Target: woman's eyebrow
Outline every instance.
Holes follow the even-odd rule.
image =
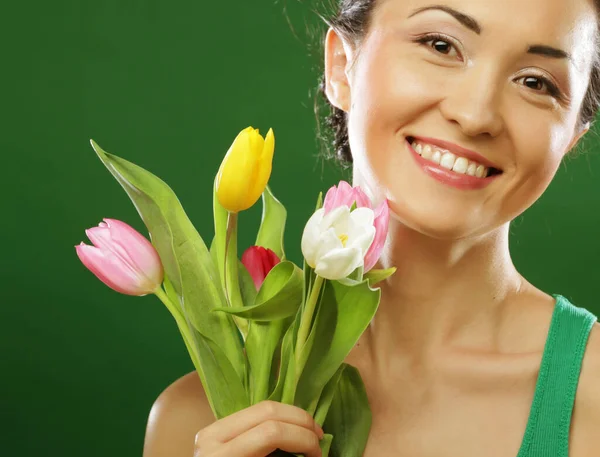
[[[478,34],[481,34],[481,27],[476,20],[472,17],[458,11],[450,7],[443,5],[431,5],[429,6],[421,7],[412,12],[408,17],[409,18],[414,16],[422,12],[430,10],[440,10],[445,12],[451,15],[458,21],[466,27],[471,30]]]
[[[527,53],[535,54],[551,58],[560,59],[567,59],[572,61],[572,56],[567,52],[563,50],[555,48],[545,45],[531,45],[528,49]]]
[[[429,6],[421,7],[413,11],[408,17],[409,18],[428,10],[439,10],[447,13],[454,17],[459,22],[467,28],[477,34],[481,34],[482,28],[475,18],[448,6],[444,5],[431,5]],[[571,56],[568,52],[546,45],[537,44],[528,46],[527,53],[557,59],[567,59],[573,61]]]

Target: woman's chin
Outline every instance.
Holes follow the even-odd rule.
[[[412,231],[433,239],[449,241],[463,239],[469,237],[475,237],[490,230],[490,228],[483,225],[481,220],[477,220],[473,213],[467,215],[463,213],[448,211],[444,211],[437,207],[429,209],[425,208],[407,208],[406,206],[398,207],[392,202],[390,202],[390,230],[397,230],[406,227]]]

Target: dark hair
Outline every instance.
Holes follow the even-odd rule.
[[[331,27],[348,42],[359,45],[369,30],[370,22],[377,0],[335,0],[339,3],[331,14],[319,14],[326,24]],[[325,118],[326,124],[329,128],[333,138],[329,138],[326,133],[321,132],[319,122],[317,121],[319,139],[323,141],[325,146],[324,156],[328,159],[335,159],[345,170],[352,165],[352,155],[349,143],[346,112],[330,104],[325,92],[325,77],[323,73],[319,83],[318,90],[325,103],[329,106],[329,111]],[[589,84],[579,114],[578,127],[582,127],[589,122],[591,126],[600,107],[600,42],[596,36],[596,53],[592,67]],[[600,16],[600,0],[594,0],[595,5]],[[315,100],[315,110],[318,118],[319,114],[318,100]],[[333,146],[333,151],[328,147]]]

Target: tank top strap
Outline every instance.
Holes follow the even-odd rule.
[[[562,295],[552,294],[556,301],[539,372],[532,406],[521,448],[517,457],[568,457],[570,423],[583,359],[589,335],[597,317],[588,311],[572,304]]]

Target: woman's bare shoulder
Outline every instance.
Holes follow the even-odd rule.
[[[600,455],[600,446],[597,441],[597,434],[600,427],[600,324],[595,323],[590,334],[584,357],[576,395],[571,427],[570,439],[571,443],[569,455],[576,457],[581,456]]]
[[[193,371],[176,380],[163,391],[154,402],[149,415],[144,442],[144,448],[143,457],[193,457],[194,443],[197,432],[216,421],[211,409],[197,372]]]

